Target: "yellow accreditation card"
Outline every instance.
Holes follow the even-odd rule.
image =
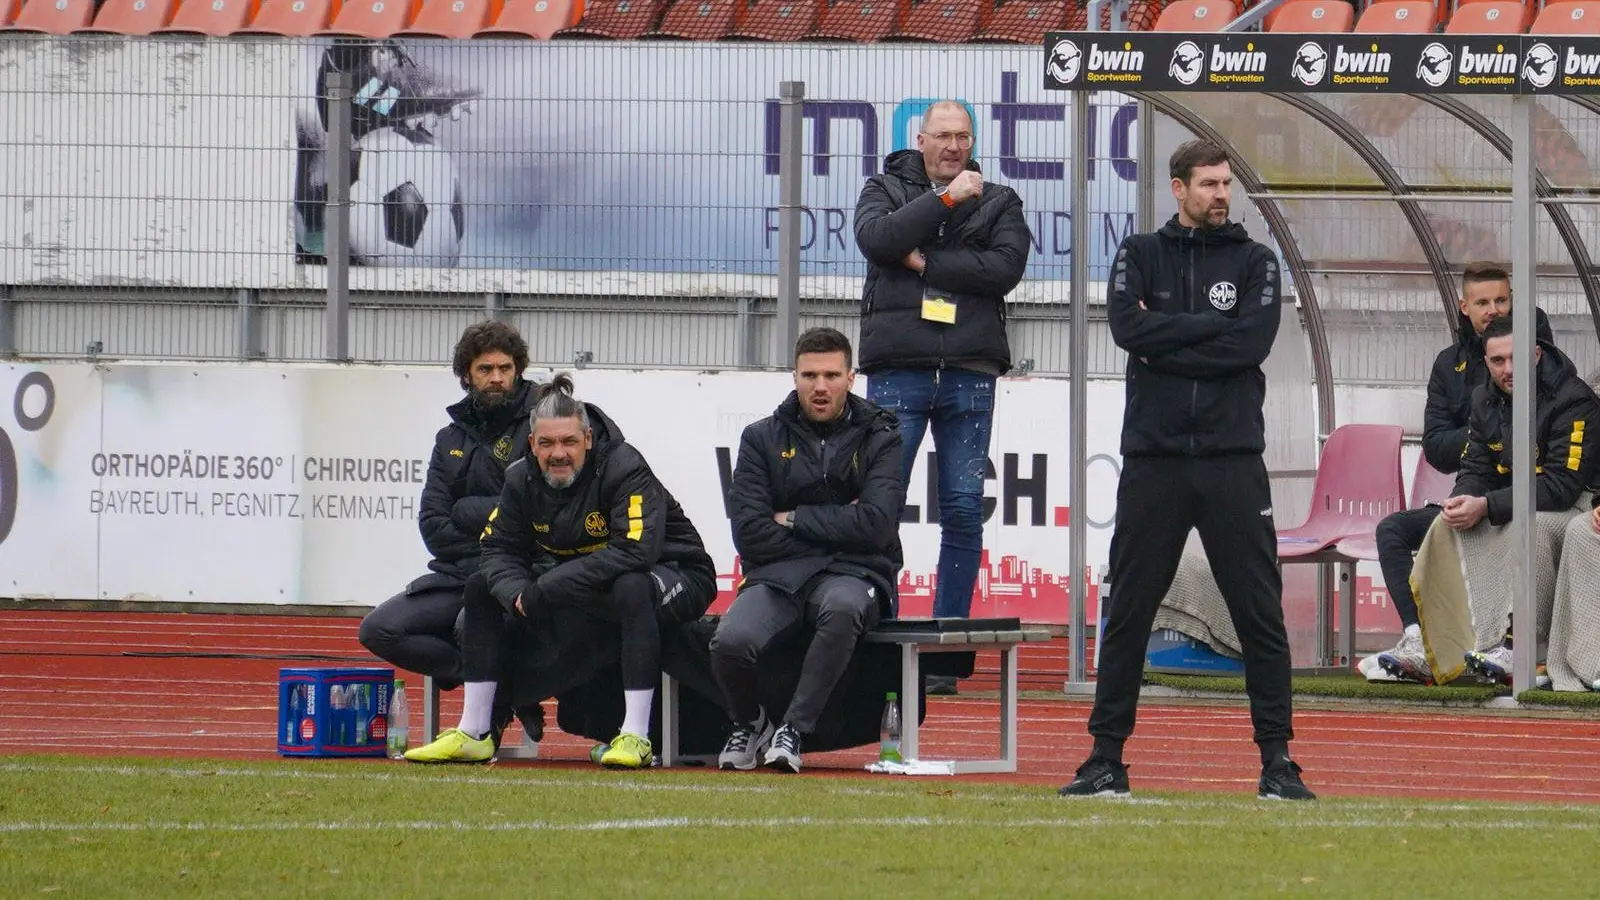
[[[955,303],[946,297],[931,291],[925,291],[922,307],[922,319],[943,324],[955,324],[957,307]]]

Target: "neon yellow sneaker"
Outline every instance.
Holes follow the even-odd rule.
[[[653,760],[653,751],[651,743],[647,738],[627,733],[621,733],[611,742],[610,747],[601,757],[599,761],[602,766],[614,769],[635,769],[649,767]]]
[[[490,735],[480,739],[475,739],[459,729],[451,728],[441,732],[435,740],[427,745],[406,751],[404,758],[409,761],[423,763],[479,763],[489,761],[495,754],[495,745]]]

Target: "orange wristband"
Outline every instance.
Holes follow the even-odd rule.
[[[953,209],[956,204],[947,191],[939,194],[939,197],[946,206]]]

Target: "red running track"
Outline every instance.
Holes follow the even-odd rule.
[[[0,612],[0,752],[244,759],[275,756],[276,686],[279,667],[377,663],[356,643],[356,619],[305,617],[11,610]],[[1586,718],[1427,710],[1368,712],[1300,708],[1294,749],[1310,785],[1322,795],[1600,803],[1600,721]],[[1135,790],[1253,792],[1258,766],[1244,704],[1146,702],[1126,756]],[[1084,727],[1089,703],[1061,696],[1021,701],[1020,772],[1014,776],[972,776],[968,778],[1050,785],[1064,784],[1090,747]],[[975,678],[962,683],[963,697],[931,698],[922,736],[925,758],[990,756],[997,746],[997,700],[972,693],[993,690],[997,658],[984,653]],[[1058,692],[1067,670],[1065,641],[1020,649],[1023,689]],[[587,765],[588,741],[557,731],[552,710],[540,762],[503,765]],[[806,756],[807,773],[855,774],[875,756],[872,748]],[[442,716],[449,723],[459,714],[459,691],[444,695]]]

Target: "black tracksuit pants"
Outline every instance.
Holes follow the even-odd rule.
[[[1418,625],[1420,621],[1410,582],[1415,554],[1419,549],[1434,520],[1443,512],[1441,506],[1426,506],[1419,509],[1402,510],[1389,515],[1380,522],[1376,529],[1376,543],[1380,566],[1390,598],[1403,626]]]
[[[1264,461],[1258,454],[1209,457],[1126,457],[1118,486],[1116,520],[1110,549],[1111,594],[1109,615],[1102,636],[1095,702],[1088,726],[1098,752],[1120,762],[1122,745],[1133,731],[1147,648],[1156,613],[1173,580],[1191,529],[1198,529],[1213,572],[1241,641],[1255,741],[1260,745],[1264,762],[1286,751],[1287,742],[1292,739],[1290,655],[1282,607],[1282,579],[1278,565],[1270,486]]]

